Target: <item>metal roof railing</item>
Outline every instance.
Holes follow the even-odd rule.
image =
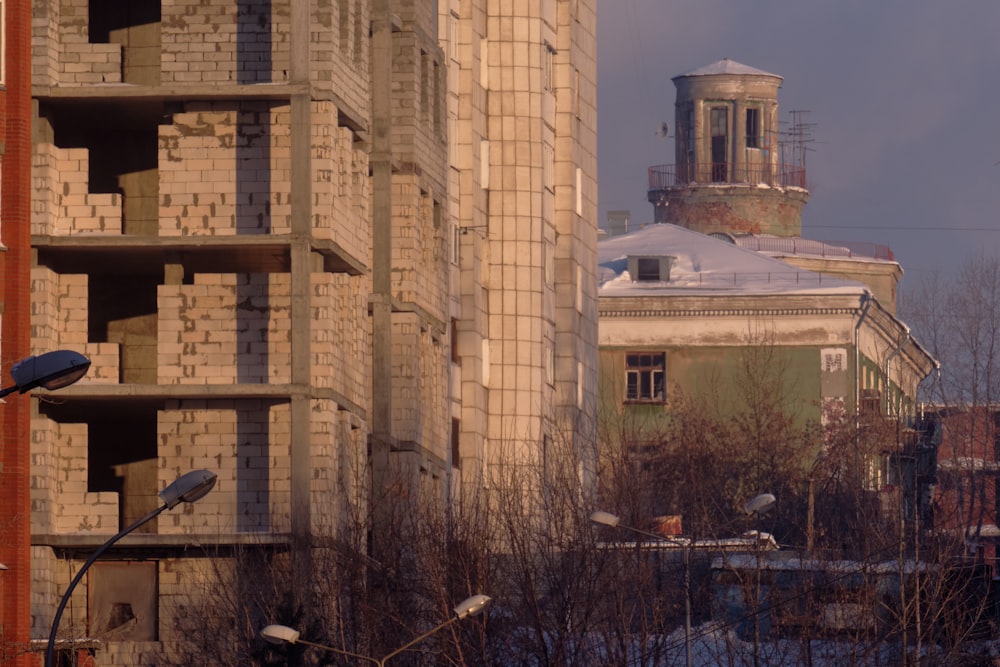
[[[649,190],[658,190],[693,184],[740,184],[806,188],[806,172],[803,166],[781,163],[776,165],[766,164],[757,164],[737,166],[731,163],[714,163],[706,165],[657,165],[648,168]]]

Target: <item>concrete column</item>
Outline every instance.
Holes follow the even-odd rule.
[[[746,127],[745,119],[746,105],[744,100],[735,100],[732,109],[731,130],[732,142],[731,150],[732,158],[732,167],[729,171],[729,182],[741,182],[746,180],[747,170]]]
[[[770,177],[769,184],[773,186],[777,183],[778,179],[777,171],[780,160],[779,142],[778,105],[776,101],[765,103],[762,121],[765,127],[764,136],[765,143],[764,148],[768,149],[769,173]]]
[[[291,321],[291,364],[290,433],[291,521],[294,590],[307,591],[311,581],[311,455],[310,366],[311,320],[310,308],[311,274],[311,102],[309,72],[310,3],[292,0],[291,5],[291,30],[290,79],[292,83],[304,85],[304,90],[293,95],[290,100],[291,191],[290,195],[292,243],[290,251],[291,291],[290,317]]]
[[[370,298],[373,331],[371,443],[373,538],[376,560],[381,545],[388,539],[392,529],[385,511],[384,492],[390,485],[390,453],[392,438],[392,311],[391,284],[392,256],[392,138],[391,133],[392,53],[391,0],[372,0],[372,148],[370,160],[372,175],[372,220],[373,228],[372,277],[373,292]]]

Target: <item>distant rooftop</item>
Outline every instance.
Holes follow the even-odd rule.
[[[702,292],[741,294],[860,294],[868,290],[863,284],[795,267],[778,259],[724,240],[671,224],[663,223],[649,225],[635,231],[601,240],[598,244],[598,279],[600,296],[629,296]],[[672,257],[668,280],[634,280],[627,270],[629,257]]]

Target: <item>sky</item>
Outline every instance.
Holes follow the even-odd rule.
[[[674,76],[726,58],[784,77],[779,94],[779,115],[785,129],[792,110],[806,111],[801,120],[810,124],[806,167],[810,198],[803,214],[803,237],[832,241],[865,241],[888,245],[904,269],[903,287],[936,271],[948,277],[976,253],[1000,253],[1000,0],[752,0],[597,0],[598,40],[598,147],[599,223],[604,227],[608,210],[629,209],[633,225],[652,222],[653,208],[646,200],[647,167],[674,163]],[[656,127],[666,120],[671,136],[658,138]]]

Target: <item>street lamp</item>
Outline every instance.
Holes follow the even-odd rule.
[[[691,620],[692,616],[691,607],[690,566],[690,540],[682,542],[665,536],[622,524],[618,516],[604,511],[596,511],[591,514],[590,519],[595,524],[619,528],[659,540],[663,540],[683,546],[684,580],[685,614],[685,652],[686,666],[691,667],[692,663],[691,628]]]
[[[744,505],[744,512],[749,515],[760,515],[765,513],[772,508],[776,502],[776,498],[773,494],[767,493],[763,493],[758,495]]]
[[[188,472],[176,480],[159,493],[163,505],[139,519],[115,535],[97,549],[87,560],[71,582],[58,607],[52,623],[46,650],[45,667],[54,667],[54,650],[57,632],[61,616],[75,588],[91,565],[110,547],[129,533],[156,517],[164,511],[172,509],[182,502],[193,503],[205,496],[215,485],[218,476],[212,471],[202,469]]]
[[[10,372],[15,384],[0,391],[0,399],[16,391],[23,394],[37,387],[54,390],[73,384],[85,375],[91,364],[90,360],[81,354],[70,350],[55,350],[36,356],[30,356],[14,364]]]
[[[479,594],[467,598],[454,608],[454,616],[379,659],[354,653],[341,649],[301,639],[299,631],[287,626],[274,624],[267,626],[261,630],[260,634],[262,638],[271,643],[276,644],[286,643],[293,644],[299,643],[342,655],[366,661],[376,665],[383,667],[388,660],[453,623],[468,617],[477,615],[483,612],[491,600],[488,595]]]
[[[755,582],[753,616],[754,614],[754,629],[753,660],[754,667],[759,667],[760,663],[760,611],[759,613],[761,580],[760,547],[760,531],[755,531],[756,538],[754,542],[755,560],[756,565],[755,570],[756,577]],[[775,495],[768,493],[763,493],[758,495],[745,504],[743,509],[745,513],[758,518],[772,508],[776,502]]]

